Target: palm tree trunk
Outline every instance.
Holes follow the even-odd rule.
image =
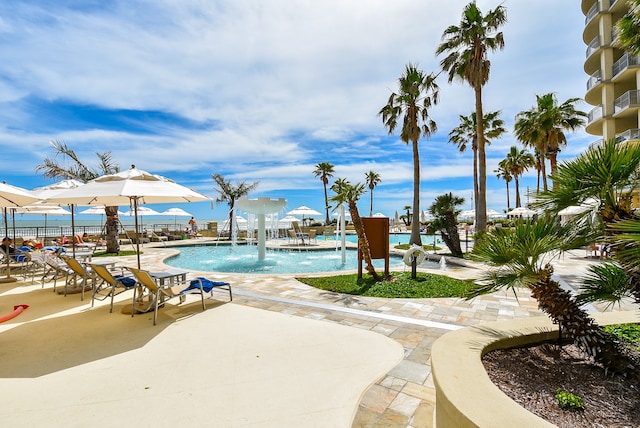
[[[509,183],[510,182],[506,181],[507,199],[507,210],[511,209],[510,208],[510,200],[509,187]]]
[[[519,179],[516,175],[514,178],[515,184],[516,199],[516,203],[515,207],[517,208],[521,206],[521,200],[519,188]]]
[[[552,176],[556,171],[557,169],[557,153],[553,152],[549,154],[550,168]],[[555,182],[552,181],[552,189],[556,191],[557,186]]]
[[[477,148],[477,144],[476,142],[476,147],[473,148],[473,182],[474,190],[473,194],[474,200],[474,209],[477,213],[477,211],[478,191],[478,159]]]
[[[418,140],[416,139],[412,141],[413,157],[413,177],[414,181],[413,186],[413,217],[411,234],[410,239],[410,244],[422,246],[421,241],[419,222],[420,208],[420,164],[418,146]],[[414,220],[418,219],[418,221]]]
[[[371,193],[370,194],[370,211],[369,215],[370,217],[373,216],[373,189],[370,189]]]
[[[328,196],[327,189],[327,181],[323,180],[324,189],[325,207],[326,216],[325,219],[325,225],[329,225],[330,223],[329,210]]]
[[[372,261],[369,244],[368,240],[364,231],[364,227],[355,201],[349,201],[349,208],[355,230],[358,237],[358,246],[365,262],[365,269],[376,281],[380,281],[383,279],[376,271],[372,263]]]
[[[550,264],[541,273],[541,278],[531,287],[533,296],[538,302],[538,307],[550,317],[554,323],[559,325],[560,331],[573,341],[583,352],[615,373],[632,376],[637,378],[640,374],[636,365],[622,350],[618,343],[612,337],[601,330],[597,324],[586,311],[582,310],[575,300],[568,291],[562,289],[558,282],[552,280],[553,268]]]
[[[106,219],[105,228],[106,250],[107,253],[118,253],[119,251],[118,231],[119,227],[119,223],[117,214],[118,210],[118,206],[109,206],[105,208]]]
[[[479,178],[478,183],[478,193],[476,207],[476,232],[486,230],[486,155],[485,150],[486,142],[484,132],[484,127],[482,101],[482,86],[478,84],[474,87],[475,95],[478,147]]]
[[[546,167],[546,163],[545,156],[541,154],[541,170],[543,187],[543,191],[547,192],[548,188],[547,180]]]

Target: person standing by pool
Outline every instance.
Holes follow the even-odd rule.
[[[191,228],[191,233],[192,235],[196,235],[198,232],[197,222],[196,221],[194,217],[191,217],[190,221],[189,219],[189,224]]]

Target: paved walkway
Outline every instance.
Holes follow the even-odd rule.
[[[369,330],[392,339],[404,347],[404,357],[401,362],[367,390],[362,396],[353,421],[353,427],[432,427],[435,393],[431,372],[431,345],[438,337],[452,330],[485,322],[543,315],[527,290],[518,290],[515,296],[512,292],[500,292],[468,300],[451,298],[443,299],[387,299],[345,295],[319,290],[298,282],[293,275],[253,275],[195,272],[213,279],[228,281],[233,284],[235,304]],[[576,284],[578,275],[589,265],[600,261],[586,258],[584,251],[575,251],[554,262],[557,278],[568,288]],[[151,270],[160,270],[168,268],[162,260],[178,251],[169,244],[165,246],[159,244],[145,245],[141,265]],[[450,269],[445,273],[460,278],[477,278],[482,269],[478,266],[455,267],[449,262]],[[604,310],[594,306],[591,310]],[[443,273],[437,268],[433,273]],[[203,244],[207,240],[196,240]]]

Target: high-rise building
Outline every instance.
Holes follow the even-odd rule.
[[[599,141],[614,139],[619,143],[640,141],[640,57],[628,53],[615,45],[615,25],[629,10],[628,0],[582,0],[581,10],[585,15],[585,27],[582,38],[587,46],[584,70],[589,76],[584,100],[593,106],[588,115],[586,130],[589,134],[603,137]],[[633,207],[640,208],[640,192],[633,192],[631,202]]]
[[[626,0],[582,0],[581,8],[585,16],[585,26],[582,37],[587,47],[584,69],[588,76],[585,101],[594,106],[588,114],[586,130],[589,134],[600,136],[605,140],[616,138],[620,142],[640,139],[640,57],[631,55],[613,44],[616,37],[615,24],[627,13],[629,6]]]

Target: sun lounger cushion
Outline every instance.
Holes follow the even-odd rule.
[[[200,282],[202,283],[202,287],[204,292],[210,292],[215,287],[231,285],[226,282],[220,282],[212,281],[206,278],[199,277],[190,281],[190,285],[185,289],[180,292],[182,293],[186,293],[192,290],[199,290],[200,286]]]
[[[119,282],[123,284],[123,286],[128,288],[133,287],[136,285],[136,281],[134,278],[130,277],[126,277],[122,275],[116,275],[113,277],[119,281]]]

